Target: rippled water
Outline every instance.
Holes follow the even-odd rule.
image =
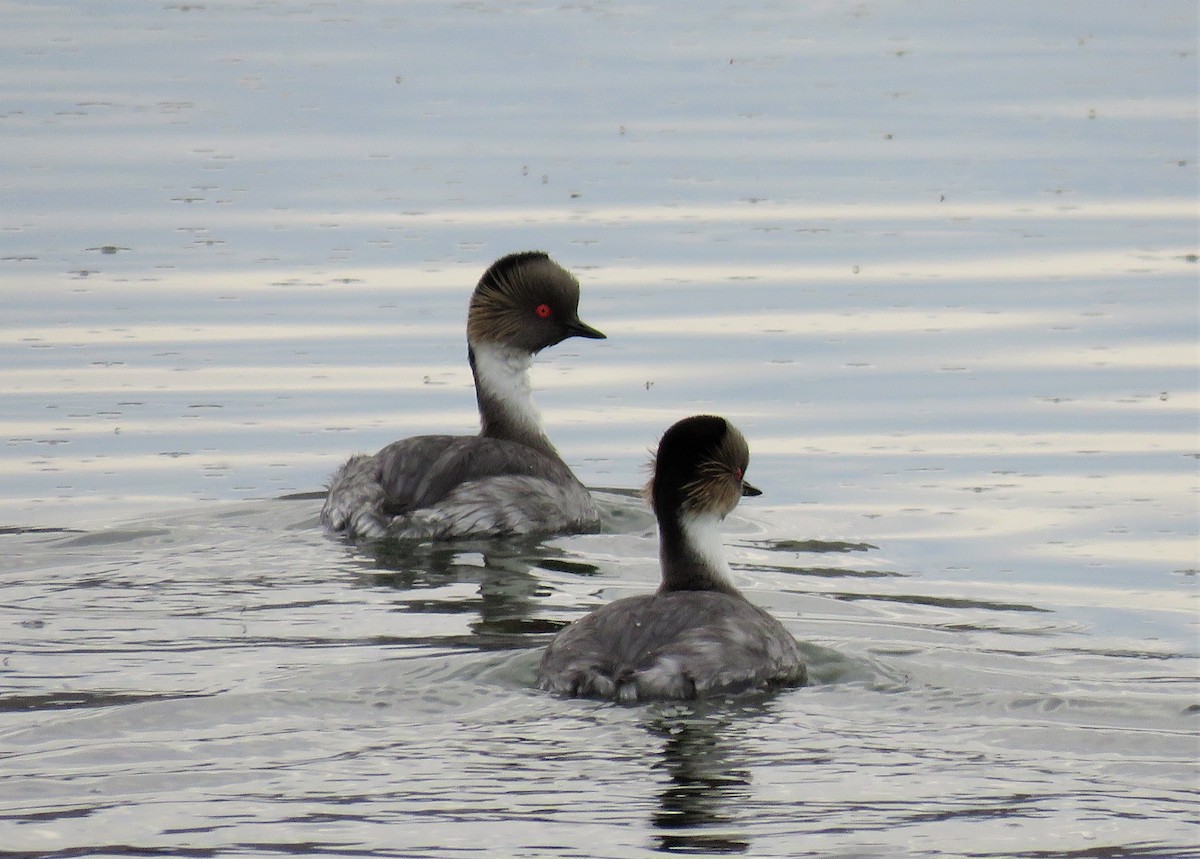
[[[767,856],[1178,857],[1200,855],[1197,648],[1197,14],[1193,4],[732,4],[120,3],[95,5],[4,3],[0,202],[0,629],[0,855],[639,856],[654,852]],[[534,378],[551,437],[606,507],[606,532],[544,541],[366,549],[323,537],[313,493],[343,457],[413,432],[470,431],[476,420],[462,337],[466,295],[492,258],[529,246],[543,248],[581,276],[583,318],[610,335],[605,342],[569,342],[541,356]],[[806,643],[814,685],[769,698],[620,708],[548,697],[531,688],[539,649],[557,627],[602,602],[655,586],[654,524],[636,496],[648,450],[674,419],[703,410],[731,416],[752,444],[751,479],[765,491],[728,521],[728,550],[741,585]]]

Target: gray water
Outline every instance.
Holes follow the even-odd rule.
[[[0,856],[644,856],[654,852],[764,856],[1198,857],[1197,511],[1198,457],[1197,13],[1194,4],[873,2],[791,4],[116,2],[88,5],[2,2],[0,107],[0,607]],[[347,454],[419,432],[471,432],[476,421],[462,334],[467,294],[491,259],[521,248],[543,248],[581,277],[582,316],[610,339],[568,342],[541,355],[533,378],[550,436],[606,509],[605,533],[532,542],[355,548],[320,533],[314,494]],[[814,685],[763,698],[630,708],[552,698],[531,688],[539,650],[556,628],[599,604],[657,583],[654,523],[636,496],[650,448],[670,422],[698,411],[728,415],[751,442],[750,479],[764,490],[727,521],[727,549],[740,585],[805,643]]]

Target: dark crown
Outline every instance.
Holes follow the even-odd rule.
[[[512,254],[499,259],[485,271],[472,295],[468,315],[468,339],[473,343],[496,342],[517,347],[534,354],[577,333],[582,326],[578,319],[579,284],[573,276],[543,253],[530,251]]]
[[[732,424],[719,416],[701,415],[683,419],[669,428],[660,441],[653,465],[654,473],[648,489],[656,513],[660,517],[678,512],[711,513],[723,517],[735,507],[744,491],[744,475],[749,459],[749,449],[744,437]]]

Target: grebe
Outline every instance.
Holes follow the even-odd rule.
[[[660,441],[648,490],[659,527],[662,581],[657,593],[622,598],[573,622],[557,634],[542,656],[537,679],[541,688],[561,694],[628,702],[655,699],[689,699],[806,683],[807,674],[796,639],[774,617],[747,600],[735,586],[722,547],[718,525],[742,497],[762,494],[743,479],[749,457],[747,442],[738,430],[721,417],[705,415],[686,418],[673,425]]]
[[[320,520],[330,531],[361,539],[387,538],[444,540],[512,535],[586,532],[598,529],[600,515],[591,497],[547,438],[532,400],[528,371],[535,354],[570,337],[605,339],[604,334],[581,321],[578,315],[579,283],[570,273],[539,251],[503,256],[484,272],[470,300],[467,324],[468,358],[474,378],[482,431],[474,436],[428,435],[395,441],[373,455],[355,455],[332,476]]]

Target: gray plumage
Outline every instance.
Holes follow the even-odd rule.
[[[717,591],[671,591],[623,598],[597,610],[564,629],[544,652],[539,671],[542,688],[559,694],[627,702],[660,699],[691,699],[806,683],[806,671],[797,642],[776,619],[741,596]]]
[[[392,443],[374,455],[360,455],[349,460],[333,476],[322,519],[329,528],[365,539],[393,538],[445,540],[468,536],[480,538],[537,533],[583,532],[597,528],[600,516],[589,493],[561,460],[519,443],[478,436],[418,436]]]
[[[579,284],[571,274],[538,251],[504,256],[485,271],[472,295],[468,315],[468,357],[475,383],[482,430],[475,436],[434,435],[414,437],[392,443],[375,454],[354,456],[333,474],[320,520],[327,529],[353,538],[450,539],[593,531],[599,527],[599,513],[589,494],[547,439],[531,397],[527,372],[534,354],[569,337],[605,338],[578,318]]]
[[[744,437],[721,417],[697,416],[675,423],[660,440],[649,491],[659,526],[662,582],[657,593],[622,598],[577,620],[558,633],[543,654],[537,675],[540,688],[560,694],[628,702],[656,699],[688,699],[805,684],[807,672],[798,643],[776,618],[748,601],[735,586],[719,541],[718,525],[743,495],[761,494],[743,479],[750,455]]]

